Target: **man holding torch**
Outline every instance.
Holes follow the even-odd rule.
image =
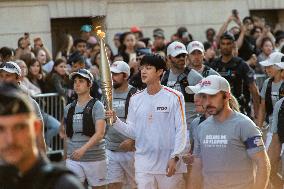
[[[135,140],[135,175],[138,186],[138,189],[156,189],[160,188],[167,189],[178,189],[183,187],[184,183],[182,174],[186,172],[186,166],[179,160],[186,146],[186,121],[184,107],[184,98],[181,93],[173,89],[161,85],[160,80],[166,68],[166,63],[159,55],[145,55],[141,61],[141,74],[142,82],[146,84],[147,88],[137,93],[130,98],[128,116],[125,123],[118,118],[113,110],[106,111],[106,117],[113,119],[113,127],[123,134]]]

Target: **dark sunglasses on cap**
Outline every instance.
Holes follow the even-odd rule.
[[[185,58],[187,56],[185,55],[187,54],[183,53],[178,55],[174,58]]]
[[[4,68],[17,69],[13,64],[7,63],[2,63],[0,66],[0,68]]]

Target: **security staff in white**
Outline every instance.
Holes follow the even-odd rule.
[[[191,92],[199,94],[205,94],[206,99],[205,104],[206,110],[211,116],[199,125],[199,129],[195,140],[194,153],[195,157],[192,172],[192,188],[197,189],[201,186],[200,182],[203,177],[203,189],[265,189],[268,183],[270,171],[270,165],[268,157],[263,144],[262,135],[252,120],[240,113],[233,111],[228,104],[231,97],[230,85],[226,79],[220,76],[214,75],[210,75],[202,80],[198,85],[188,87],[186,92]],[[202,175],[196,173],[200,173],[202,168]]]
[[[128,116],[125,123],[115,116],[114,111],[106,111],[106,117],[113,117],[114,121],[113,127],[122,133],[134,139],[136,148],[135,155],[135,173],[138,189],[178,189],[183,187],[184,183],[182,175],[186,172],[186,166],[179,160],[185,148],[186,142],[186,123],[184,107],[184,97],[180,92],[164,86],[160,85],[160,79],[163,73],[166,68],[166,64],[162,57],[158,55],[145,55],[141,61],[141,74],[142,82],[147,84],[147,88],[131,97],[130,102]]]

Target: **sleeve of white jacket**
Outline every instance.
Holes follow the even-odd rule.
[[[177,110],[175,112],[175,128],[175,144],[173,153],[171,154],[171,158],[173,158],[175,156],[180,156],[184,151],[185,150],[187,137],[186,136],[187,132],[186,121],[185,112],[185,108],[184,97],[182,96],[177,96],[177,99],[174,105],[176,107],[173,109]]]
[[[135,128],[134,130],[135,124],[135,111],[134,113],[131,97],[130,99],[128,111],[128,115],[127,118],[126,123],[122,121],[118,118],[117,119],[115,123],[113,123],[113,127],[119,132],[134,140],[135,140]]]

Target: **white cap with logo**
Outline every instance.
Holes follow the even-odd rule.
[[[224,77],[216,75],[211,75],[207,77],[202,79],[197,85],[193,86],[187,86],[185,89],[187,93],[192,94],[197,94],[202,93],[212,95],[216,94],[221,91],[228,92],[230,92],[230,85],[226,79]]]
[[[197,41],[193,41],[189,43],[187,47],[187,50],[190,55],[193,51],[197,50],[203,53],[204,53],[205,50],[203,44],[201,42]]]
[[[122,61],[115,61],[112,65],[111,63],[110,71],[114,73],[126,73],[129,77],[130,73],[130,68],[128,64],[126,62]]]
[[[188,53],[184,44],[180,42],[176,41],[172,42],[167,48],[167,53],[168,57],[169,55],[173,57],[175,57],[180,54],[188,54]]]
[[[21,68],[14,62],[11,61],[3,63],[0,65],[0,71],[2,70],[7,72],[10,73],[14,73],[19,76],[21,76]]]
[[[274,52],[269,55],[268,59],[267,59],[264,61],[260,62],[261,65],[265,67],[274,65],[278,65],[276,64],[279,63],[284,62],[284,54],[279,52]]]

